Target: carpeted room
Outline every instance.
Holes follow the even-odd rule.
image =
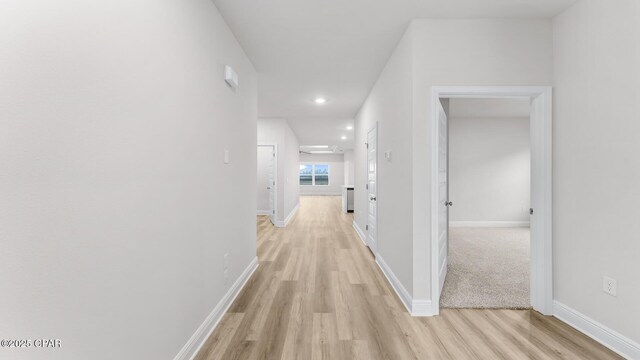
[[[449,106],[449,198],[454,205],[449,208],[448,269],[440,303],[443,308],[501,308],[522,309],[530,307],[530,232],[528,227],[530,200],[530,176],[529,105],[528,101],[513,99],[451,99]]]

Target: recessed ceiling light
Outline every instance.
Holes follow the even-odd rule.
[[[314,100],[316,104],[322,104],[326,103],[326,99],[321,97],[319,97]]]
[[[341,138],[342,140],[346,140],[348,138],[346,136],[342,136]]]
[[[350,126],[350,125],[345,128],[348,130],[352,130],[353,128],[353,126]]]

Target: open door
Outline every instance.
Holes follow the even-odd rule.
[[[257,150],[257,161],[258,165],[257,174],[257,197],[258,215],[268,215],[272,223],[275,224],[276,220],[276,208],[275,204],[276,182],[276,153],[275,146],[269,145],[258,145]]]
[[[441,294],[447,273],[448,255],[448,236],[449,214],[449,207],[453,205],[448,198],[448,123],[447,116],[441,101],[438,101],[438,120],[439,124],[438,129],[438,195],[439,206],[438,209],[439,213],[438,234],[438,257],[439,279],[439,294]]]
[[[375,256],[377,253],[377,126],[369,131],[367,135],[367,186],[368,202],[367,224],[366,228],[367,232],[366,238],[367,244]]]

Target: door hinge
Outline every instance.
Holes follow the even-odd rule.
[[[276,155],[275,151],[273,154],[272,152],[272,156],[275,157]]]
[[[274,187],[276,184],[274,180],[273,183]]]
[[[275,210],[272,210],[272,214],[276,215],[275,214]]]
[[[368,225],[366,225],[365,228],[366,231],[368,231]]]
[[[367,143],[365,143],[367,149],[369,146],[369,144]]]
[[[369,184],[366,184],[366,190],[370,189],[369,188]]]
[[[534,212],[533,208],[530,208],[529,211],[530,215],[533,215],[534,213]]]

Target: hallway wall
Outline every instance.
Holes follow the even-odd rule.
[[[355,178],[355,155],[353,150],[346,150],[344,153],[344,185],[353,185]]]
[[[276,144],[278,149],[277,166],[277,198],[276,219],[280,225],[284,226],[285,220],[297,207],[299,203],[300,190],[298,185],[299,157],[299,143],[296,136],[285,119],[274,119],[258,119],[257,128],[257,144]]]
[[[411,169],[412,151],[410,135],[413,98],[412,90],[413,78],[413,42],[414,34],[411,25],[403,36],[356,117],[354,129],[355,139],[354,158],[354,223],[366,234],[368,204],[366,187],[367,181],[367,133],[372,127],[378,126],[378,140],[377,195],[378,249],[379,255],[392,269],[407,291],[411,294],[413,285],[412,278],[413,265],[412,254],[412,224],[411,211],[413,203]],[[393,150],[392,160],[387,162],[382,155],[387,150]]]
[[[640,343],[640,263],[637,258],[640,253],[640,223],[638,217],[640,206],[640,168],[638,158],[640,151],[640,45],[640,3],[636,0],[588,0],[580,2],[554,19],[555,84],[554,93],[554,283],[554,296],[556,300],[632,339],[636,344]],[[614,297],[602,292],[603,274],[618,281],[618,296]],[[640,346],[635,355],[640,356]]]
[[[420,19],[412,22],[363,105],[356,119],[356,197],[355,220],[362,230],[366,222],[365,165],[366,153],[363,146],[367,129],[377,122],[379,127],[378,188],[378,243],[380,255],[405,289],[411,294],[414,300],[429,301],[430,297],[430,175],[431,164],[430,141],[431,87],[437,85],[550,85],[552,81],[552,28],[550,20],[524,19],[513,20],[499,19]],[[382,155],[386,151],[392,151],[392,161],[387,161]]]
[[[59,338],[63,347],[51,349],[0,349],[2,359],[173,359],[256,256],[255,212],[257,87],[255,70],[211,0],[113,1],[4,1],[0,3],[0,242],[0,308],[0,334],[14,339]],[[231,65],[239,75],[240,87],[234,92],[223,82],[223,65]],[[225,283],[222,262],[228,252],[229,281]],[[223,150],[230,150],[230,164],[223,164]]]

